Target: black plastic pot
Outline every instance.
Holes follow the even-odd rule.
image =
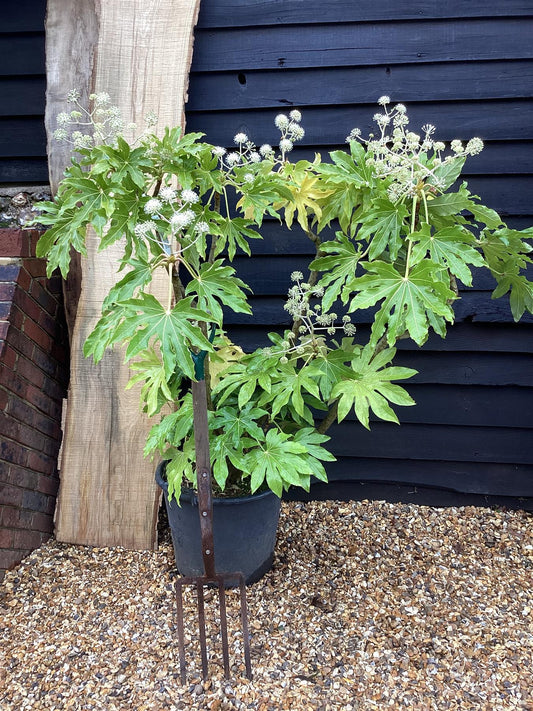
[[[252,584],[265,575],[272,566],[280,508],[280,499],[270,491],[241,498],[213,498],[213,522],[215,565],[217,573],[242,572],[247,584]],[[179,506],[174,498],[169,502],[168,493],[168,485],[165,479],[166,462],[161,462],[156,469],[156,481],[163,491],[171,531],[176,562],[179,573],[185,576],[204,575],[197,496],[190,490],[183,490]]]

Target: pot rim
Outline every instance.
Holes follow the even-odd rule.
[[[213,497],[213,502],[220,506],[238,505],[246,503],[250,501],[257,501],[269,497],[273,497],[278,498],[274,492],[269,489],[263,492],[250,494],[240,497]],[[163,477],[162,473],[166,467],[167,460],[163,460],[158,465],[156,469],[155,476],[156,482],[168,497],[168,483]],[[180,501],[197,505],[198,499],[196,492],[190,488],[182,488],[180,497]]]

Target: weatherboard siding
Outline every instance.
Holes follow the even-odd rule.
[[[203,0],[196,34],[187,108],[187,128],[204,132],[208,141],[227,146],[236,131],[244,131],[257,143],[276,142],[275,115],[292,107],[302,110],[306,137],[293,154],[296,159],[339,148],[354,125],[371,132],[377,98],[383,94],[408,105],[412,127],[434,122],[442,139],[482,137],[487,149],[467,162],[465,177],[472,191],[501,213],[510,225],[520,229],[533,224],[533,47],[530,40],[533,29],[533,6],[526,0],[454,2],[400,0],[396,3],[278,0]],[[338,460],[329,466],[330,479],[341,481],[374,481],[446,488],[464,493],[533,497],[533,317],[515,325],[506,300],[491,301],[491,275],[476,273],[473,289],[461,289],[461,299],[456,305],[457,323],[445,341],[434,335],[421,350],[408,340],[399,343],[398,364],[415,367],[420,373],[405,384],[419,404],[397,410],[403,426],[373,420],[370,433],[351,418],[331,430],[332,448]],[[238,274],[253,288],[254,317],[229,315],[231,335],[247,349],[266,342],[266,333],[289,324],[282,303],[293,270],[305,268],[313,246],[295,226],[290,233],[270,219],[262,229],[264,241],[251,243],[255,258],[237,257]],[[354,315],[362,340],[368,332],[370,312]]]

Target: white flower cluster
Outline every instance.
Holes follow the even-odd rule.
[[[412,196],[427,185],[433,189],[442,190],[445,186],[434,170],[439,166],[449,164],[461,158],[478,154],[483,148],[483,141],[478,138],[473,138],[467,142],[466,146],[459,140],[452,141],[450,146],[452,153],[447,156],[443,156],[446,147],[444,143],[433,138],[436,128],[431,124],[422,125],[421,135],[408,129],[409,119],[405,105],[398,104],[389,109],[390,97],[383,96],[377,101],[384,111],[374,115],[374,120],[378,126],[380,134],[377,138],[371,133],[368,140],[361,138],[361,131],[357,128],[352,130],[347,138],[347,142],[358,141],[365,145],[372,155],[370,162],[374,165],[377,175],[382,178],[389,177],[394,178],[387,191],[391,202],[399,202],[407,196]]]
[[[355,334],[356,328],[351,322],[349,316],[343,316],[341,326],[335,326],[338,316],[333,312],[323,312],[319,303],[312,306],[310,302],[312,298],[320,298],[325,294],[322,287],[312,286],[308,283],[303,281],[303,273],[295,270],[291,275],[291,280],[296,283],[289,289],[287,301],[284,306],[295,322],[299,324],[298,334],[299,338],[297,343],[295,333],[288,334],[289,341],[284,341],[282,345],[285,350],[285,358],[289,353],[294,352],[298,355],[303,355],[308,347],[318,343],[317,334],[322,331],[326,331],[328,335],[333,335],[339,330],[350,336]],[[323,338],[320,337],[320,345],[323,345]]]
[[[67,93],[67,102],[76,106],[72,111],[59,113],[56,119],[58,127],[53,134],[56,140],[65,141],[73,145],[74,150],[91,149],[94,145],[103,144],[115,145],[118,136],[135,130],[136,126],[134,123],[127,123],[123,120],[119,107],[112,105],[109,93],[103,92],[90,94],[89,99],[92,104],[92,110],[88,110],[80,104],[81,92],[74,88]],[[157,122],[157,116],[151,111],[146,118],[146,127],[153,127]]]
[[[281,137],[278,145],[282,155],[282,160],[285,160],[285,154],[293,150],[294,143],[302,139],[305,135],[305,131],[300,123],[302,117],[301,112],[295,109],[290,112],[288,116],[284,114],[278,114],[275,119],[274,123],[281,133]]]

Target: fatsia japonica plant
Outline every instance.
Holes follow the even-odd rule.
[[[507,228],[495,211],[482,205],[459,179],[466,157],[482,150],[481,140],[453,141],[449,150],[434,138],[434,126],[424,126],[420,135],[409,130],[405,106],[390,107],[387,96],[379,100],[383,111],[375,116],[379,133],[364,140],[356,129],[348,137],[349,151],[333,151],[327,160],[290,162],[292,146],[305,135],[298,110],[274,118],[281,135],[277,151],[265,144],[257,148],[244,133],[236,134],[232,151],[205,143],[199,133],[182,135],[179,129],[167,129],[161,139],[148,130],[136,141],[126,141],[123,121],[107,95],[93,95],[93,110],[84,110],[73,91],[69,97],[75,110],[60,114],[57,138],[71,141],[76,152],[53,202],[40,203],[37,222],[50,226],[38,244],[38,255],[47,257],[49,274],[58,267],[66,278],[72,249],[85,253],[87,226],[92,226],[102,250],[122,240],[121,276],[104,301],[101,317],[84,345],[84,353],[99,362],[107,348],[122,345],[133,375],[128,387],[140,387],[141,408],[156,421],[149,434],[144,452],[166,458],[169,495],[178,498],[183,484],[195,485],[192,383],[199,375],[198,364],[205,365],[212,473],[221,493],[249,493],[268,487],[279,496],[292,485],[309,489],[312,478],[327,481],[323,462],[335,460],[327,448],[327,429],[353,411],[361,424],[368,428],[371,412],[380,419],[399,422],[393,407],[415,404],[398,382],[413,376],[414,370],[393,365],[396,341],[407,336],[422,346],[431,329],[443,337],[454,318],[453,303],[459,296],[458,283],[472,285],[472,267],[486,267],[498,282],[493,297],[509,293],[514,319],[533,309],[533,286],[522,273],[531,261],[530,230],[521,232]],[[292,322],[286,331],[269,334],[271,345],[246,354],[223,330],[227,310],[251,314],[250,291],[230,265],[238,251],[251,255],[250,241],[261,237],[259,231],[266,215],[282,221],[290,229],[296,221],[317,248],[307,274],[293,272],[285,306]],[[374,315],[369,339],[361,344],[350,314],[372,308]],[[162,274],[167,286],[162,300],[149,291],[155,273]]]

